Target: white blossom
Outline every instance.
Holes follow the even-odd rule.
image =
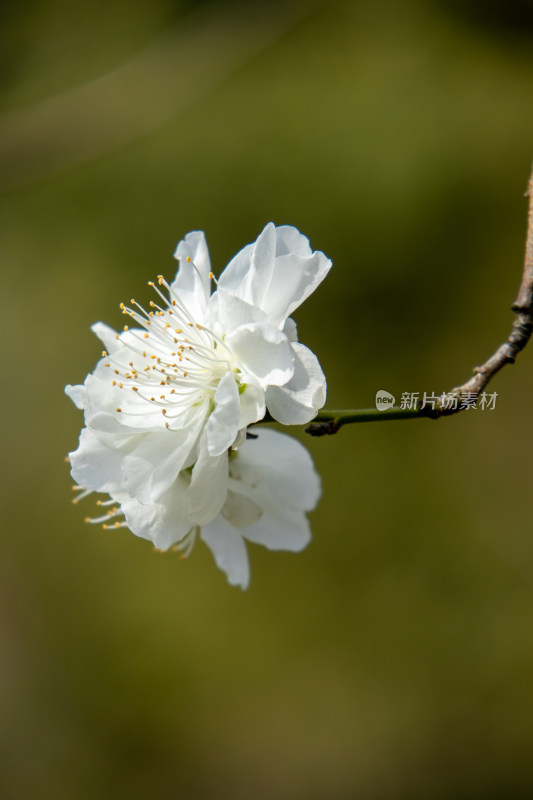
[[[261,544],[272,550],[301,551],[310,541],[310,527],[304,512],[314,509],[320,495],[320,482],[307,449],[292,437],[266,428],[254,428],[254,433],[239,449],[215,458],[207,456],[207,461],[216,462],[217,476],[204,474],[205,464],[200,467],[201,476],[195,490],[194,485],[201,458],[191,472],[183,470],[166,492],[155,502],[142,503],[124,492],[109,475],[108,491],[111,499],[97,503],[105,510],[102,515],[86,521],[103,524],[105,528],[129,527],[133,533],[154,543],[158,549],[165,550],[173,546],[185,557],[189,554],[198,536],[209,546],[219,567],[226,572],[230,584],[247,588],[249,581],[249,564],[245,540]],[[212,519],[204,523],[200,519],[208,519],[201,497],[204,490],[220,492],[224,498],[219,511]],[[78,473],[78,457],[73,460],[73,475]],[[83,491],[77,499],[89,492]]]
[[[179,244],[175,253],[180,268],[170,286],[161,275],[153,286],[158,295],[158,303],[152,301],[147,312],[134,300],[122,309],[133,326],[118,334],[100,321],[92,327],[106,348],[96,367],[82,385],[65,387],[74,404],[84,410],[85,424],[78,449],[71,456],[73,476],[85,490],[118,494],[144,506],[145,529],[156,546],[163,547],[187,534],[192,525],[209,525],[226,502],[227,450],[243,443],[247,426],[262,419],[267,409],[274,418],[283,424],[303,424],[311,420],[325,401],[326,382],[316,356],[297,340],[296,325],[289,316],[313,292],[332,266],[323,253],[311,250],[308,240],[293,227],[268,224],[255,242],[238,253],[226,267],[211,295],[212,272],[204,233],[192,231]],[[155,507],[166,509],[155,514]]]

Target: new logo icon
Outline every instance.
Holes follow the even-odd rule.
[[[387,391],[383,390],[378,390],[375,400],[376,408],[380,411],[382,411],[393,407],[395,403],[395,397]]]

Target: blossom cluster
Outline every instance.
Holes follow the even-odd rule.
[[[249,430],[267,414],[284,425],[307,423],[325,402],[326,380],[315,355],[298,341],[296,325],[290,316],[327,275],[332,262],[321,252],[311,250],[308,240],[293,227],[268,224],[255,242],[239,252],[215,281],[203,232],[190,232],[175,250],[179,265],[175,280],[169,284],[161,275],[151,284],[157,296],[147,311],[134,300],[121,307],[129,322],[119,334],[99,321],[92,328],[105,347],[101,359],[82,385],[67,386],[65,392],[84,413],[85,423],[77,450],[70,454],[72,474],[80,490],[77,499],[92,492],[106,493],[103,515],[90,520],[111,527],[126,526],[136,535],[152,541],[157,550],[175,547],[187,555],[198,535],[209,545],[219,566],[226,571],[230,583],[246,587],[250,578],[244,538],[274,549],[301,550],[311,536],[305,513],[314,507],[320,494],[319,481],[306,448],[288,436],[266,428]]]

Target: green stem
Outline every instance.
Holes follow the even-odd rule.
[[[321,410],[306,429],[308,433],[314,436],[330,435],[337,432],[343,425],[355,423],[421,418],[427,415],[417,409],[399,408],[386,409],[382,411],[375,408],[363,409]]]
[[[345,424],[391,420],[395,420],[411,418],[419,418],[423,416],[418,409],[398,408],[394,408],[383,410],[379,410],[375,408],[368,408],[365,409],[320,410],[312,422],[326,422],[334,420],[339,427]]]

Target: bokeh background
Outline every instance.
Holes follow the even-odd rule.
[[[519,800],[533,797],[533,592],[532,447],[533,347],[496,378],[497,409],[440,420],[350,426],[333,438],[305,439],[323,479],[323,498],[312,518],[313,542],[303,554],[272,553],[251,546],[252,584],[246,593],[230,588],[201,542],[187,562],[159,553],[127,531],[109,532],[83,524],[93,504],[73,505],[65,454],[76,446],[82,416],[63,395],[63,384],[81,382],[102,349],[88,328],[97,319],[120,327],[119,301],[150,296],[145,282],[161,271],[172,278],[174,245],[189,229],[205,229],[216,272],[270,220],[295,225],[335,261],[328,279],[297,313],[300,336],[319,356],[329,382],[328,407],[371,407],[376,390],[440,392],[458,383],[507,336],[522,266],[526,223],[525,191],[533,152],[533,4],[527,0],[412,0],[236,3],[159,0],[4,0],[0,6],[0,243],[2,274],[2,535],[0,539],[0,796],[7,799],[234,798],[409,800],[432,798]]]

